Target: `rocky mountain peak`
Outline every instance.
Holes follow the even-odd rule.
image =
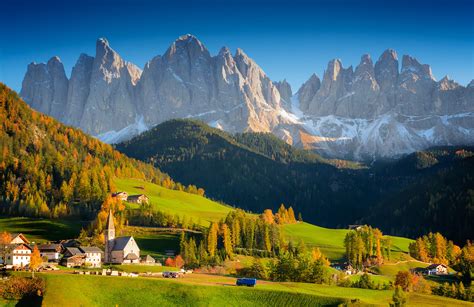
[[[284,103],[289,107],[291,103],[292,92],[291,85],[288,83],[286,79],[281,80],[283,81],[274,82],[274,84],[278,90],[280,94],[281,99],[283,99]]]
[[[175,57],[188,57],[190,60],[194,60],[200,57],[205,57],[206,59],[210,58],[210,54],[208,50],[201,41],[200,41],[194,36],[190,34],[186,34],[181,36],[173,42],[166,52],[164,56],[167,60],[171,60]]]
[[[448,75],[447,75],[441,79],[438,83],[438,89],[441,90],[445,91],[448,90],[452,90],[460,86],[459,85],[459,84],[453,80],[450,79]]]
[[[418,76],[423,78],[432,80],[434,81],[435,79],[432,73],[431,68],[428,64],[420,64],[417,59],[408,55],[404,55],[402,59],[402,69],[401,73],[404,74],[414,74]]]
[[[363,77],[361,76],[365,74],[369,76],[367,77],[371,77],[375,76],[373,63],[369,54],[365,54],[361,57],[360,64],[356,67],[355,74],[356,78],[359,77]]]
[[[297,93],[298,98],[300,105],[301,110],[307,110],[309,105],[309,104],[314,97],[321,86],[321,82],[319,78],[316,74],[313,73],[310,77],[300,88]]]
[[[330,61],[329,61],[327,69],[325,75],[326,78],[326,75],[328,79],[331,80],[335,81],[338,78],[339,74],[343,68],[342,65],[342,63],[340,59],[334,59]]]
[[[380,87],[381,91],[387,93],[389,99],[391,104],[393,104],[395,100],[393,91],[398,81],[399,72],[398,63],[398,57],[396,52],[392,49],[388,49],[384,51],[375,64],[374,71],[376,80]]]

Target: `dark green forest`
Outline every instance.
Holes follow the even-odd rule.
[[[412,154],[395,161],[382,161],[366,167],[353,162],[326,159],[313,152],[294,148],[270,134],[260,133],[246,133],[234,135],[212,128],[201,122],[192,120],[172,120],[159,125],[129,141],[115,146],[118,150],[131,157],[152,163],[184,184],[196,184],[206,190],[206,195],[244,209],[260,212],[266,208],[277,209],[280,203],[291,205],[303,214],[305,220],[323,226],[344,228],[353,223],[368,223],[390,234],[415,237],[430,231],[439,231],[460,244],[474,237],[474,182],[473,173],[474,167],[473,148],[463,147],[438,148]]]

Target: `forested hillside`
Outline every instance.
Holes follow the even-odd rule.
[[[91,218],[109,192],[114,190],[113,177],[130,177],[144,179],[158,183],[169,181],[169,177],[150,165],[129,158],[96,139],[85,134],[78,129],[66,126],[50,117],[34,111],[18,97],[16,93],[0,83],[0,214],[46,217],[62,217],[76,215]]]
[[[267,208],[277,210],[281,203],[292,206],[311,222],[321,225],[346,227],[356,217],[363,217],[366,212],[365,203],[353,201],[360,200],[369,192],[362,185],[356,190],[358,177],[354,170],[336,168],[322,157],[310,152],[292,148],[284,142],[266,134],[246,134],[234,136],[220,130],[211,128],[202,122],[190,120],[171,120],[160,125],[125,143],[117,145],[117,149],[134,158],[153,163],[184,183],[196,183],[205,188],[207,196],[217,199],[244,209],[260,212]],[[345,214],[339,214],[343,207]]]
[[[383,167],[379,167],[374,173],[387,188],[379,190],[395,191],[391,193],[385,193],[386,197],[380,197],[370,214],[360,222],[377,225],[395,235],[400,234],[413,237],[431,231],[438,231],[455,240],[460,244],[464,244],[466,240],[474,238],[474,179],[474,151],[471,147],[466,149],[454,148],[438,148],[431,150],[412,154],[403,159]]]
[[[345,227],[349,224],[367,222],[387,233],[414,237],[430,231],[442,231],[449,238],[463,244],[465,240],[474,238],[474,226],[470,222],[474,205],[473,193],[474,185],[471,173],[465,170],[473,168],[472,148],[442,148],[416,153],[396,161],[379,162],[367,168],[351,162],[327,160],[312,152],[296,149],[268,134],[256,133],[238,134],[234,136],[198,121],[188,120],[170,120],[127,142],[117,145],[117,149],[134,158],[153,163],[161,169],[185,184],[194,183],[204,188],[207,195],[245,209],[259,212],[266,208],[277,209],[281,203],[293,206],[307,221],[328,227]]]

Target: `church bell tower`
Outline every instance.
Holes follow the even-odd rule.
[[[114,216],[113,218],[112,210],[109,210],[108,218],[107,219],[106,228],[104,232],[105,246],[105,263],[111,263],[112,258],[111,255],[114,243],[115,235]]]

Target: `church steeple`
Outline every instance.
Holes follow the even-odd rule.
[[[115,235],[114,217],[113,216],[112,211],[110,208],[109,213],[107,219],[106,228],[104,232],[105,250],[105,263],[110,263],[112,258],[111,255],[114,243]]]

